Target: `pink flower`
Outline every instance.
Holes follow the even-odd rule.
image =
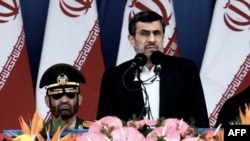
[[[160,127],[156,128],[150,132],[147,136],[147,138],[151,138],[152,139],[157,140],[158,137],[164,137],[166,141],[167,140],[176,141],[180,141],[181,137],[180,133],[174,128],[166,126],[164,127]]]
[[[141,141],[155,141],[155,139],[151,138],[145,138]]]
[[[184,139],[180,141],[206,141],[204,140],[199,138],[198,140],[198,137],[186,137],[188,138],[184,138]]]
[[[174,118],[168,118],[170,119],[166,119],[163,123],[165,123],[160,127],[158,127],[151,131],[147,136],[147,138],[152,138],[156,140],[160,137],[165,138],[165,140],[178,141],[180,141],[182,137],[184,138],[188,136],[189,135],[193,135],[193,130],[190,129],[192,129],[187,123],[182,120],[181,120]]]
[[[139,128],[144,126],[144,125],[148,126],[152,127],[150,126],[154,126],[158,123],[157,122],[156,120],[148,119],[146,118],[148,117],[144,117],[144,119],[137,121],[129,121],[127,122],[127,126],[134,127],[138,129]]]
[[[84,133],[83,133],[77,137],[76,141],[108,141],[107,137],[103,134],[101,133],[90,132],[86,132]]]
[[[118,118],[114,116],[108,116],[104,117],[97,121],[92,124],[89,129],[89,132],[101,132],[102,129],[104,129],[109,132],[111,132],[114,128],[118,128],[123,126],[122,123],[122,121]]]
[[[143,120],[136,121],[134,120],[128,121],[126,126],[123,126],[122,121],[118,118],[114,116],[106,116],[95,122],[91,125],[87,133],[83,133],[82,135],[78,137],[76,141],[156,141],[160,139],[168,140],[173,141],[182,141],[180,140],[185,138],[186,140],[181,140],[183,141],[195,141],[199,138],[197,137],[193,137],[194,135],[194,129],[185,122],[176,118],[170,118],[163,121],[161,119],[159,123],[156,123],[159,121],[155,120],[151,120],[146,118],[145,116]],[[200,139],[199,141],[204,141]]]
[[[112,141],[142,141],[144,138],[144,136],[136,129],[132,127],[122,127],[114,129],[111,133],[112,139]]]
[[[108,125],[108,127],[112,127],[117,128],[124,126],[122,125],[122,121],[118,118],[114,116],[108,116],[101,118],[98,122],[102,123],[106,125]]]
[[[168,128],[173,128],[177,130],[176,132],[179,132],[183,138],[187,136],[192,136],[194,135],[194,131],[193,128],[188,125],[185,121],[177,119],[178,118],[170,118],[165,120],[165,126],[166,124]]]
[[[183,129],[181,130],[186,130],[189,126],[187,123],[182,120],[180,120],[176,118],[167,118],[169,119],[165,119],[164,123],[167,124],[168,127],[174,128],[179,130]]]
[[[179,123],[180,123],[180,120],[176,118],[167,118],[169,119],[165,119],[164,123],[168,125],[166,126],[173,128],[177,128]]]

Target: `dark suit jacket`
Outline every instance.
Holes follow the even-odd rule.
[[[239,118],[239,106],[244,114],[245,112],[245,104],[250,104],[250,86],[243,91],[236,95],[228,99],[223,105],[219,113],[216,124],[216,128],[221,122],[222,126],[220,127],[224,127],[230,124],[228,123],[237,119],[235,118]]]
[[[189,60],[177,57],[168,56],[164,55],[161,66],[160,75],[160,107],[159,116],[167,118],[182,118],[187,122],[192,116],[195,120],[195,125],[198,127],[209,127],[208,116],[203,91],[199,75],[198,69],[194,62]],[[143,97],[141,87],[139,81],[134,81],[134,69],[129,70],[124,76],[124,72],[130,67],[131,61],[129,61],[122,64],[117,67],[106,70],[103,76],[99,100],[99,104],[97,116],[97,120],[101,118],[108,115],[115,115],[123,120],[127,120],[132,117],[133,113],[139,116],[144,106]],[[124,87],[124,84],[131,89],[129,90]]]

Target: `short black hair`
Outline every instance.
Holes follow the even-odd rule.
[[[162,26],[163,33],[165,33],[165,24],[162,16],[157,13],[153,11],[141,11],[136,14],[130,19],[128,28],[130,36],[131,35],[135,35],[136,29],[136,23],[139,22],[149,22],[147,23],[159,20]]]

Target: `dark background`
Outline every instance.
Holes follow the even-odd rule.
[[[173,0],[175,15],[176,19],[177,33],[178,44],[180,49],[180,53],[181,57],[187,58],[195,61],[199,68],[201,67],[203,55],[204,53],[213,11],[215,0]],[[35,86],[39,65],[41,53],[46,22],[47,13],[49,2],[49,0],[20,0],[22,11],[24,27],[25,31],[32,76],[34,86]],[[119,45],[122,22],[123,13],[126,2],[126,0],[97,0],[97,5],[99,18],[100,22],[101,36],[102,49],[104,58],[105,67],[108,68],[115,66],[118,49]]]

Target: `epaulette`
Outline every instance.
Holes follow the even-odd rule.
[[[89,128],[93,122],[94,121],[83,121],[78,127],[78,129],[82,129]]]

